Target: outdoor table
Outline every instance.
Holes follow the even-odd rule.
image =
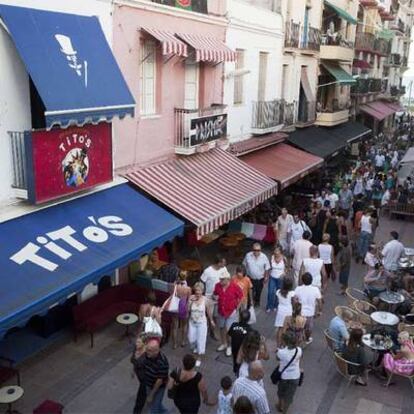
[[[386,291],[379,293],[379,298],[384,302],[390,305],[395,305],[403,303],[405,299],[403,295],[397,292],[393,292]]]
[[[383,341],[378,344],[376,344],[374,338],[371,337],[371,334],[367,334],[363,335],[362,340],[363,344],[374,351],[379,352],[383,352],[388,351],[391,347],[385,345]]]
[[[130,313],[124,313],[117,316],[116,321],[120,324],[125,326],[125,332],[122,338],[127,337],[130,341],[130,336],[129,327],[134,324],[138,321],[138,317],[136,314]]]
[[[240,242],[244,240],[246,237],[244,233],[228,233],[227,236],[228,237],[236,240]]]
[[[393,326],[399,323],[399,318],[395,315],[393,313],[381,311],[375,311],[377,312],[373,312],[370,316],[373,321],[381,325]]]
[[[224,231],[222,230],[217,230],[213,232],[205,235],[201,237],[200,242],[204,243],[205,244],[209,244],[221,237],[224,233]]]
[[[179,268],[184,271],[193,272],[201,272],[202,268],[201,264],[199,261],[191,259],[185,259],[179,262]]]
[[[0,404],[7,404],[8,408],[6,412],[10,414],[14,412],[15,413],[19,412],[15,410],[12,410],[12,404],[17,401],[23,396],[24,392],[23,388],[17,385],[13,385],[11,386],[7,386],[0,388]]]

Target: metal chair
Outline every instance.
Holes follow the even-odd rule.
[[[351,384],[351,383],[355,381],[359,375],[357,374],[350,374],[349,372],[349,368],[352,367],[361,367],[361,364],[354,363],[346,360],[338,353],[336,351],[334,354],[335,358],[336,366],[338,373],[346,379],[348,380],[347,385],[343,393],[341,398],[343,399],[345,395],[345,393]]]
[[[318,360],[319,363],[322,358],[322,357],[326,352],[329,348],[332,352],[335,352],[335,342],[336,342],[334,338],[330,336],[329,329],[325,329],[323,332],[326,343],[326,347],[325,348],[322,352]]]
[[[414,391],[414,374],[412,375],[405,375],[400,373],[392,372],[389,371],[389,376],[386,384],[384,385],[387,387],[389,386],[394,375],[396,375],[408,379]]]
[[[348,287],[345,291],[348,303],[348,306],[352,307],[353,305],[356,300],[364,300],[364,301],[368,299],[366,294],[361,290],[354,288]]]

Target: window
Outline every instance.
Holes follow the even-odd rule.
[[[234,97],[233,102],[235,105],[238,104],[242,104],[243,102],[243,85],[244,77],[242,73],[239,72],[244,68],[244,50],[238,49],[236,49],[236,52],[237,58],[235,67],[236,71],[234,78]]]
[[[285,64],[283,65],[282,74],[282,78],[281,93],[281,97],[283,100],[287,100],[288,83],[289,79],[288,80],[289,72],[289,66]]]
[[[140,75],[140,102],[141,106],[140,111],[142,115],[151,115],[156,113],[156,43],[151,40],[145,40],[142,45],[141,50],[141,57],[140,62],[141,66]]]
[[[258,89],[258,101],[265,101],[266,89],[267,67],[268,57],[268,53],[264,52],[260,52],[259,55],[259,68]]]
[[[197,109],[199,106],[199,63],[193,63],[186,61],[185,64],[185,85],[184,108],[187,109]]]

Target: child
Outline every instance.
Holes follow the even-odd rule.
[[[222,388],[219,392],[218,397],[218,409],[217,414],[233,414],[232,403],[232,380],[228,375],[222,378],[220,383]]]

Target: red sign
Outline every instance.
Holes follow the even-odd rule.
[[[35,131],[31,133],[31,172],[33,176],[29,178],[29,199],[38,204],[59,197],[77,192],[113,180],[111,124],[103,123],[97,125],[89,125],[81,128],[77,127],[47,131]]]

